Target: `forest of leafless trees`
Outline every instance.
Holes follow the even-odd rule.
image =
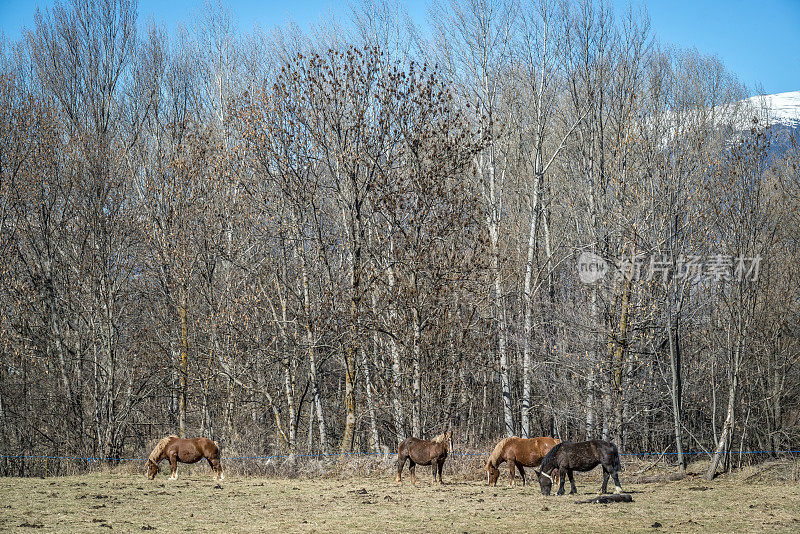
[[[392,451],[405,436],[431,437],[452,425],[457,447],[483,447],[506,435],[610,439],[625,453],[668,453],[682,469],[690,451],[708,459],[708,474],[735,466],[741,450],[782,451],[800,444],[800,208],[799,150],[795,140],[770,127],[767,110],[742,102],[750,93],[718,59],[658,41],[643,12],[618,13],[599,0],[442,1],[430,4],[430,25],[415,29],[395,3],[363,3],[345,20],[302,31],[293,26],[245,32],[224,8],[199,6],[194,26],[164,29],[139,18],[131,0],[72,0],[41,11],[19,41],[3,40],[0,52],[0,363],[0,474],[27,474],[25,455],[141,457],[154,439],[171,433],[213,437],[228,454],[325,454]],[[580,276],[580,257],[607,261],[607,276],[588,284]]]

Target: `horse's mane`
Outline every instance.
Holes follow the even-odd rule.
[[[155,463],[164,449],[169,443],[172,439],[176,439],[179,437],[175,435],[170,435],[160,440],[151,453],[149,457],[149,460]]]
[[[493,467],[497,467],[497,461],[503,453],[504,448],[509,441],[513,439],[517,439],[517,436],[512,436],[503,439],[496,445],[488,460]]]
[[[556,452],[560,449],[564,442],[560,442],[553,447],[548,452],[542,460],[540,466],[540,470],[543,472],[548,472],[552,470],[547,466],[554,461]]]
[[[445,439],[447,434],[447,432],[445,432],[431,439],[432,442],[437,443],[441,443],[446,440]]]

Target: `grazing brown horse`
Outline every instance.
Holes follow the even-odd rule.
[[[406,461],[408,459],[412,483],[416,485],[415,470],[416,464],[425,465],[432,465],[434,479],[436,483],[438,472],[438,481],[442,484],[442,469],[451,447],[452,431],[450,429],[429,441],[419,439],[414,437],[410,437],[401,442],[398,448],[396,483],[402,483],[401,474]]]
[[[204,437],[198,438],[184,439],[171,435],[161,440],[154,448],[147,461],[148,472],[146,477],[152,481],[158,472],[158,464],[164,459],[168,459],[170,463],[170,480],[177,480],[177,461],[184,463],[196,463],[205,457],[215,474],[215,479],[222,480],[224,476],[220,462],[220,451],[217,442]]]
[[[524,467],[537,467],[545,456],[560,440],[549,437],[541,437],[526,439],[513,436],[502,440],[497,444],[486,463],[488,486],[495,486],[501,472],[498,468],[503,462],[507,462],[509,467],[510,486],[515,484],[515,467],[520,470],[523,486],[526,484]]]

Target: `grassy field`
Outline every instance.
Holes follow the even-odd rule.
[[[486,487],[484,481],[446,480],[445,486],[433,486],[428,469],[423,469],[416,488],[406,479],[401,487],[395,484],[389,471],[382,477],[295,479],[228,477],[218,484],[204,469],[184,470],[179,481],[170,481],[162,474],[152,482],[140,475],[107,473],[55,478],[0,478],[0,531],[74,532],[141,531],[170,532],[197,531],[352,532],[513,532],[525,531],[586,532],[608,531],[641,532],[800,532],[800,487],[796,481],[797,465],[788,464],[790,475],[780,480],[755,468],[710,482],[692,476],[678,481],[635,483],[622,477],[623,488],[633,496],[633,504],[575,504],[576,496],[543,497],[535,486],[509,488],[505,471],[497,488]],[[587,499],[600,489],[597,473],[576,475],[580,499]]]

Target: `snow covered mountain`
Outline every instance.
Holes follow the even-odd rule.
[[[768,123],[777,126],[781,126],[791,129],[800,127],[800,91],[794,91],[767,95],[755,96],[747,99],[743,102],[752,106],[757,110],[762,110]]]

